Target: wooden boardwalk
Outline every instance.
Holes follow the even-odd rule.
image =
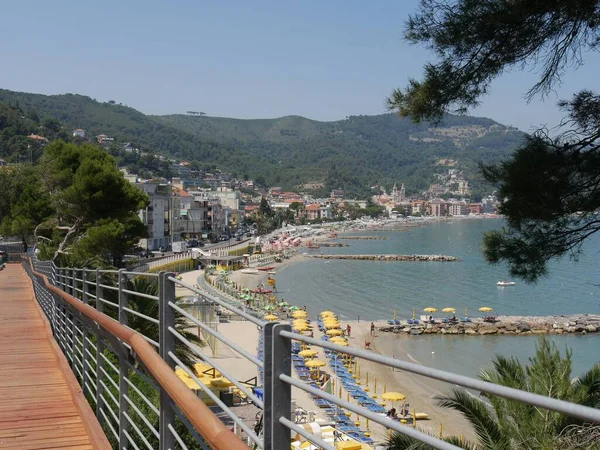
[[[35,299],[31,281],[20,264],[8,264],[0,274],[0,449],[36,450],[42,449],[102,450],[111,448],[95,416],[85,398],[66,360],[52,336],[49,324]]]

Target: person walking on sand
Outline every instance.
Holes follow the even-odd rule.
[[[375,330],[375,326],[373,322],[371,322],[370,327],[370,333],[373,337]]]
[[[351,335],[351,327],[349,323],[346,328],[346,334],[349,339]]]

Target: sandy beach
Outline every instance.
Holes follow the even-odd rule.
[[[430,420],[418,421],[417,427],[439,436],[441,424],[443,435],[461,435],[469,439],[475,439],[475,435],[471,426],[460,414],[455,411],[439,407],[433,396],[448,392],[453,386],[446,383],[407,373],[364,360],[359,360],[362,387],[366,385],[366,373],[369,372],[369,393],[377,395],[379,400],[385,386],[388,392],[397,391],[406,395],[411,412],[428,413]],[[364,348],[365,341],[370,341],[372,352],[412,362],[402,345],[402,339],[410,339],[410,336],[399,336],[392,334],[375,332],[374,336],[370,336],[370,322],[342,322],[342,329],[349,323],[353,329],[349,342],[352,347]],[[230,274],[228,279],[252,289],[261,284],[266,285],[267,273],[245,274],[238,271]],[[315,412],[316,417],[325,418],[308,395],[301,391],[293,389],[293,397],[298,406],[306,410]],[[243,334],[248,337],[250,332],[242,323],[220,324],[220,329],[230,338]],[[373,438],[380,443],[384,440],[388,432],[385,428],[370,421],[369,426]],[[302,256],[297,254],[293,259],[271,264],[278,271]],[[366,429],[366,420],[352,413],[352,418],[360,423],[361,428]],[[388,403],[385,407],[400,410],[401,403]],[[320,359],[327,360],[322,349],[318,349]],[[376,328],[388,325],[383,322],[376,322]],[[348,399],[347,393],[342,388],[342,399]],[[377,391],[374,392],[374,382],[377,378]],[[332,374],[331,368],[326,366],[325,370]],[[315,329],[315,337],[321,334]]]
[[[375,394],[380,403],[383,390],[400,392],[408,398],[404,401],[410,405],[410,412],[427,413],[430,420],[418,421],[418,427],[439,437],[441,424],[443,435],[462,435],[468,439],[476,439],[471,425],[458,413],[438,406],[434,396],[448,392],[453,386],[445,383],[404,372],[364,360],[359,360],[361,386],[366,387],[366,374],[369,373],[369,394]],[[374,336],[370,336],[370,322],[342,322],[342,330],[349,324],[353,327],[349,343],[353,347],[364,348],[365,341],[369,341],[373,352],[407,361],[414,362],[403,348],[403,341],[412,337],[385,333],[376,331]],[[219,323],[218,330],[235,343],[255,355],[260,328],[248,321],[234,321]],[[213,356],[224,368],[232,371],[240,381],[247,380],[258,375],[257,367],[233,350],[221,343]],[[254,289],[261,285],[266,286],[267,272],[251,274],[235,271],[228,274],[229,279],[239,285]],[[293,387],[292,396],[297,406],[308,412],[314,412],[316,418],[327,419],[309,395]],[[373,439],[377,442],[383,442],[388,433],[385,428],[370,421],[369,428]],[[303,257],[301,251],[294,256],[279,263],[269,263],[275,272],[279,271]],[[204,272],[200,270],[181,274],[184,282],[195,285]],[[360,422],[361,429],[366,429],[366,420],[352,413],[352,419]],[[193,295],[188,289],[177,288],[177,296]],[[403,404],[387,402],[386,408],[394,407],[399,411]],[[319,352],[318,358],[327,361],[323,349],[313,348]],[[353,401],[342,388],[342,398]],[[388,324],[383,322],[376,322],[376,329]],[[316,240],[328,240],[327,236],[319,236]],[[332,374],[332,369],[328,366],[323,369]],[[315,328],[315,336],[321,336],[319,330]],[[376,393],[374,383],[377,378],[377,388]],[[410,419],[407,426],[412,426]],[[338,384],[335,392],[339,392]]]

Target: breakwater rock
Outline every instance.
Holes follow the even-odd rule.
[[[349,245],[344,243],[330,242],[322,242],[317,245],[320,247],[348,247]]]
[[[387,240],[388,238],[384,236],[344,236],[346,237],[341,237],[338,239],[349,240]]]
[[[443,323],[441,319],[434,319],[435,323],[425,323],[421,321],[417,324],[409,324],[406,320],[402,320],[400,325],[392,325],[380,327],[378,331],[416,335],[425,334],[466,335],[474,336],[483,335],[521,335],[574,333],[579,334],[596,333],[600,334],[600,315],[586,314],[578,314],[576,315],[544,316],[501,316],[486,319],[480,318],[474,318],[469,322]]]
[[[444,255],[403,255],[393,254],[371,255],[344,255],[330,254],[328,255],[311,255],[311,257],[321,259],[333,259],[356,260],[381,261],[398,261],[421,262],[451,262],[460,261],[456,257]]]

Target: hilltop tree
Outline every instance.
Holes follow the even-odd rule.
[[[428,120],[440,121],[450,112],[464,112],[478,105],[482,96],[489,92],[493,80],[509,69],[537,68],[540,73],[539,79],[526,94],[529,101],[537,95],[544,96],[551,91],[569,66],[580,66],[584,52],[597,50],[600,40],[600,2],[596,0],[516,0],[511,2],[496,0],[421,0],[420,11],[408,19],[405,36],[412,43],[425,44],[437,57],[438,63],[427,63],[423,81],[411,79],[406,89],[394,91],[388,100],[390,108],[417,122]],[[487,234],[484,243],[486,258],[493,263],[507,261],[512,274],[533,282],[547,273],[547,261],[568,254],[576,258],[584,241],[600,229],[600,216],[596,213],[600,206],[600,96],[588,90],[581,90],[571,100],[558,103],[567,114],[557,137],[550,137],[548,132],[541,130],[525,140],[510,159],[497,165],[483,167],[484,178],[498,185],[501,202],[499,212],[506,216],[508,228]]]

